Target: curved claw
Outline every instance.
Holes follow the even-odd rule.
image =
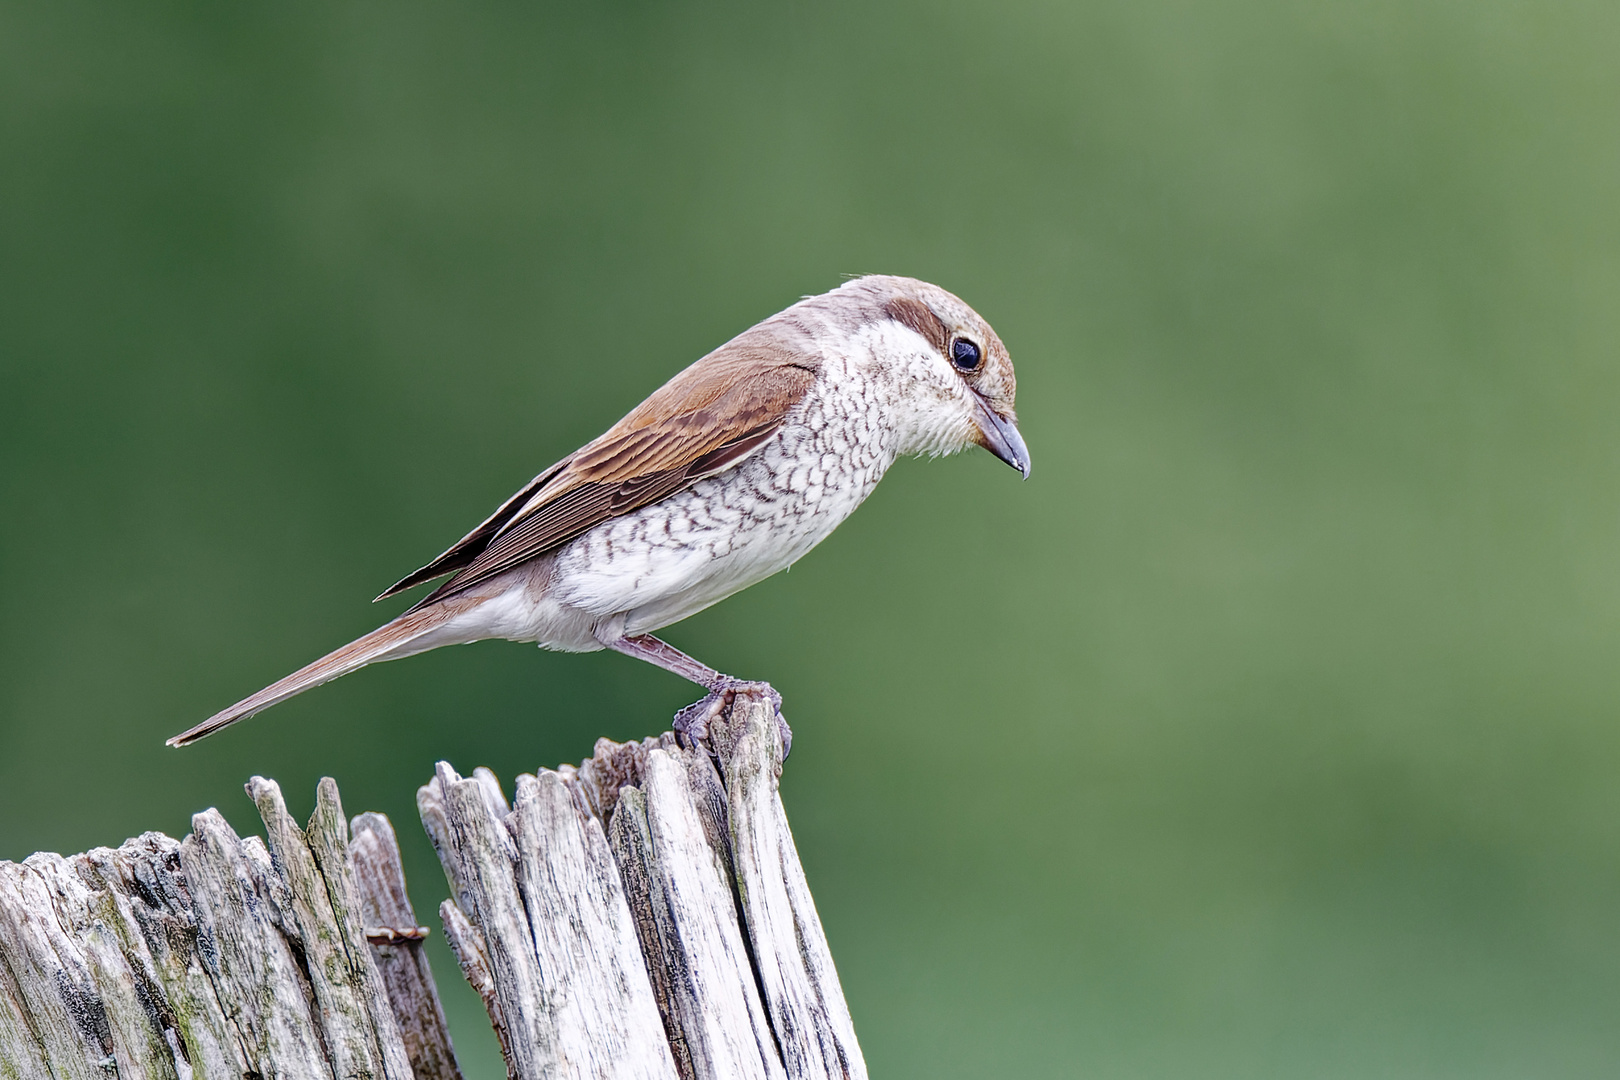
[[[791,750],[792,732],[782,714],[782,695],[766,682],[744,680],[722,675],[714,681],[704,698],[679,710],[674,716],[673,729],[691,745],[708,739],[710,722],[725,713],[733,704],[736,694],[740,691],[761,697],[771,705],[782,741],[784,761]]]
[[[677,735],[683,737],[688,747],[695,746],[698,742],[708,740],[710,721],[721,715],[727,704],[724,691],[712,691],[702,699],[677,711],[674,715],[672,727]]]

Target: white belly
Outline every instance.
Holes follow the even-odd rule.
[[[626,635],[650,633],[691,615],[790,566],[834,530],[870,494],[894,458],[877,436],[877,425],[850,421],[849,403],[811,401],[799,418],[743,463],[656,504],[597,526],[559,551],[552,570],[551,594],[557,601],[602,619],[623,615]]]

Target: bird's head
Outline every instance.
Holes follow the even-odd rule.
[[[890,384],[900,398],[900,421],[906,429],[901,452],[933,454],[950,453],[978,444],[1028,477],[1031,457],[1017,427],[1015,408],[1016,378],[1008,351],[991,326],[958,297],[935,285],[907,277],[872,275],[851,280],[825,298],[848,307],[860,335],[870,338],[873,359],[891,375]]]

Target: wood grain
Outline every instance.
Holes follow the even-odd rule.
[[[710,742],[683,748],[672,734],[625,745],[599,739],[594,756],[581,764],[518,777],[515,807],[508,809],[493,775],[483,770],[464,780],[445,763],[419,794],[419,807],[457,898],[442,909],[447,931],[469,980],[484,997],[516,1078],[599,1075],[590,1046],[613,1046],[614,1075],[680,1076],[689,1080],[863,1078],[867,1074],[823,931],[808,889],[778,793],[782,748],[779,729],[769,704],[741,692],[710,728]],[[640,1057],[656,1029],[660,1053]]]
[[[41,852],[20,863],[0,862],[0,1076],[8,1080],[143,1078],[170,1080],[239,1080],[246,1076],[411,1080],[412,1068],[361,925],[362,895],[349,866],[348,837],[335,784],[322,780],[314,816],[305,830],[291,820],[276,784],[256,777],[247,785],[261,812],[270,842],[239,837],[215,809],[194,816],[192,833],[179,842],[156,832],[70,858]]]
[[[601,740],[587,762],[518,776],[511,805],[487,768],[464,778],[443,762],[418,794],[418,810],[452,889],[440,912],[446,938],[494,1025],[511,1080],[738,1080],[865,1079],[864,1061],[779,797],[782,737],[770,705],[742,691],[709,725],[707,741],[685,746],[671,733],[627,745]],[[44,853],[0,866],[0,1080],[461,1080],[406,885],[393,826],[376,813],[345,820],[335,782],[320,781],[314,813],[304,828],[292,819],[275,782],[255,776],[247,785],[267,836],[241,838],[215,809],[194,816],[192,833],[179,842],[155,832],[71,858]]]

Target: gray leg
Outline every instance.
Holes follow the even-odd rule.
[[[715,689],[718,683],[729,678],[652,635],[639,635],[602,642],[606,647],[651,663],[708,689]]]
[[[707,737],[708,722],[730,705],[735,693],[740,690],[763,695],[771,703],[781,732],[785,759],[791,747],[791,731],[781,713],[782,696],[767,683],[745,681],[720,673],[651,634],[604,640],[603,644],[608,648],[646,661],[706,688],[709,692],[703,699],[676,712],[673,726],[675,731],[693,741]]]

